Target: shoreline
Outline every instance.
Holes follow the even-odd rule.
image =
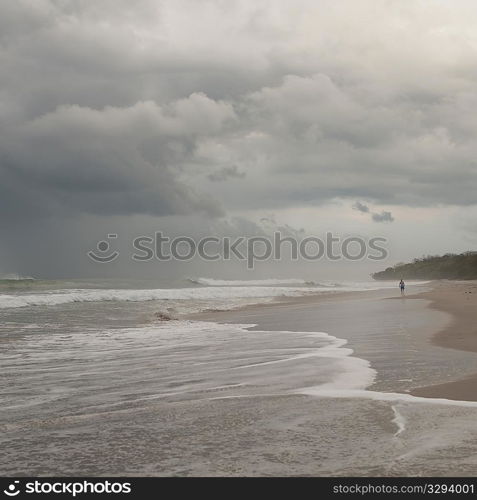
[[[426,332],[426,342],[440,347],[462,351],[477,352],[477,323],[475,319],[475,311],[477,307],[477,281],[460,282],[450,281],[433,281],[423,286],[428,290],[420,290],[404,297],[396,296],[389,297],[390,289],[385,289],[365,291],[325,293],[284,299],[265,304],[248,305],[236,310],[226,311],[210,311],[193,314],[188,319],[229,323],[247,323],[261,312],[284,314],[329,302],[333,303],[354,300],[362,301],[375,300],[404,300],[423,299],[428,301],[428,308],[445,313],[451,317],[448,325],[435,325],[431,333]],[[444,381],[436,384],[420,386],[404,392],[413,396],[437,399],[446,399],[458,401],[477,401],[477,370],[476,373],[454,380]]]
[[[430,308],[450,314],[452,319],[449,325],[441,329],[431,337],[430,341],[435,345],[445,348],[471,352],[477,352],[477,323],[476,319],[477,299],[477,281],[436,281],[433,286],[432,290],[409,296],[410,299],[418,298],[430,300]],[[417,396],[431,398],[441,398],[464,401],[477,401],[477,371],[476,373],[459,379],[413,389],[410,394]]]
[[[277,297],[271,302],[248,304],[237,308],[225,310],[206,310],[185,315],[184,319],[199,321],[206,321],[230,323],[237,323],[236,316],[242,314],[246,316],[250,313],[272,309],[278,310],[299,307],[313,306],[313,304],[320,304],[324,302],[333,302],[360,299],[369,299],[390,298],[385,296],[390,289],[378,289],[374,290],[352,291],[336,291],[311,293],[307,295],[303,295],[286,297]]]
[[[101,304],[97,307],[29,308],[12,313],[17,325],[45,324],[49,327],[11,336],[0,354],[7,376],[3,388],[5,403],[2,409],[0,443],[5,452],[0,463],[9,476],[142,475],[151,476],[359,476],[386,477],[475,475],[477,464],[477,442],[474,438],[477,403],[416,396],[411,389],[469,375],[475,371],[476,354],[433,346],[430,339],[454,322],[450,314],[430,308],[431,300],[421,293],[449,287],[449,283],[408,284],[409,299],[400,299],[398,287],[361,292],[323,293],[301,297],[283,297],[270,303],[245,307],[237,310],[190,315],[190,319],[210,320],[214,324],[186,321],[169,324],[155,321],[152,315],[159,304]],[[51,319],[71,315],[67,328],[50,329]],[[97,317],[116,311],[111,317],[116,321],[98,330]]]

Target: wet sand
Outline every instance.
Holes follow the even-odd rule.
[[[427,299],[431,301],[430,308],[449,313],[452,317],[450,324],[439,330],[430,340],[436,345],[447,348],[465,351],[477,352],[477,281],[460,282],[448,281],[434,282],[432,290],[407,297],[411,298]],[[411,393],[417,396],[458,400],[477,401],[477,374],[458,380],[415,389]]]
[[[420,290],[409,293],[403,297],[398,296],[390,297],[395,292],[388,290],[382,290],[363,292],[352,292],[299,297],[265,305],[248,306],[239,311],[212,312],[195,315],[194,319],[219,321],[220,322],[260,322],[260,327],[274,329],[277,324],[289,323],[287,318],[292,317],[295,323],[306,329],[309,323],[316,320],[315,306],[328,303],[333,304],[344,301],[366,301],[395,300],[405,303],[411,299],[420,299],[427,302],[427,308],[447,314],[445,321],[443,316],[439,325],[429,313],[429,324],[422,327],[421,331],[415,331],[414,334],[439,347],[463,351],[477,352],[477,281],[436,281],[428,284],[425,291]],[[457,379],[404,391],[416,396],[466,401],[477,401],[477,373]],[[263,320],[268,317],[268,322]]]

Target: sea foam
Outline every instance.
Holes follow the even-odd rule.
[[[309,287],[203,287],[197,288],[147,289],[71,289],[57,290],[45,293],[19,294],[0,294],[0,308],[13,308],[33,306],[50,306],[78,302],[123,301],[137,302],[159,300],[188,300],[193,301],[202,300],[236,299],[245,298],[290,297],[316,293],[316,289]]]
[[[320,284],[313,281],[309,281],[302,279],[289,278],[279,279],[280,278],[275,279],[245,280],[228,280],[209,278],[204,278],[200,277],[198,278],[188,278],[188,281],[195,284],[206,286],[262,286],[285,285],[303,285],[314,286]]]

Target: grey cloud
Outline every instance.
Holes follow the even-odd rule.
[[[82,0],[22,0],[0,3],[0,222],[4,231],[13,230],[19,217],[35,219],[41,216],[80,217],[85,213],[102,216],[146,214],[157,216],[202,213],[212,216],[249,210],[264,213],[306,206],[319,207],[338,199],[367,201],[375,222],[393,221],[379,207],[398,205],[425,207],[453,205],[472,206],[477,203],[477,117],[471,111],[477,106],[475,56],[468,37],[475,31],[476,2],[441,2],[430,10],[417,1],[402,9],[398,2],[311,0],[277,0],[258,9],[254,1],[239,2],[179,0],[172,2],[112,0],[97,2]],[[213,182],[242,176],[246,171],[244,182]]]
[[[228,167],[224,167],[208,175],[208,179],[214,182],[218,182],[225,181],[231,178],[242,179],[246,176],[245,172],[241,172],[236,165]]]
[[[240,216],[235,216],[207,221],[207,228],[203,234],[214,234],[219,236],[242,237],[250,237],[257,236],[273,238],[275,233],[278,232],[284,237],[294,237],[298,239],[302,238],[306,235],[306,231],[302,228],[296,228],[288,224],[278,223],[274,215],[270,215],[265,217],[261,217],[257,222],[246,217]]]
[[[353,209],[359,211],[363,213],[369,213],[370,210],[368,206],[358,201],[357,200],[353,206]]]
[[[47,151],[48,141],[39,139],[37,129],[49,129],[51,144],[59,145],[60,156],[51,162],[67,166],[49,168],[47,185],[64,182],[84,143],[85,130],[60,123],[75,116],[98,134],[96,144],[104,136],[105,148],[97,146],[83,160],[91,164],[93,154],[99,164],[109,162],[105,149],[114,157],[127,157],[123,172],[138,170],[131,182],[165,186],[159,193],[162,207],[154,208],[154,200],[144,202],[150,212],[181,213],[167,197],[175,195],[195,210],[196,203],[187,182],[232,210],[243,207],[266,208],[323,204],[335,198],[366,198],[376,203],[427,206],[437,203],[469,205],[475,203],[476,175],[475,157],[477,120],[465,111],[474,107],[473,55],[462,47],[460,36],[447,37],[445,28],[437,33],[434,26],[467,26],[467,15],[450,20],[445,7],[435,8],[432,19],[417,5],[402,13],[390,1],[377,8],[374,2],[365,0],[360,7],[378,22],[363,33],[360,17],[352,17],[356,4],[300,1],[301,9],[291,9],[285,1],[277,1],[276,10],[256,9],[253,2],[229,3],[209,0],[207,10],[191,0],[164,4],[148,0],[95,3],[40,1],[33,9],[30,2],[4,3],[0,8],[4,49],[0,54],[2,66],[0,106],[2,114],[3,155],[11,166],[20,163],[25,172],[28,152],[20,154],[17,149],[36,147]],[[214,169],[205,180],[219,180],[224,164],[235,165],[240,172],[251,172],[242,186],[221,183],[211,194],[207,185],[195,180],[208,164]],[[286,29],[291,25],[308,26],[313,18],[312,40],[304,44],[298,31]],[[227,122],[211,110],[210,101],[238,118]],[[355,29],[351,38],[341,37],[343,13]],[[404,40],[393,19],[404,16],[409,29]],[[419,22],[423,36],[416,43],[413,22]],[[198,154],[206,141],[217,144],[204,155]],[[450,65],[440,46],[457,57]],[[133,149],[124,155],[124,143],[130,142]],[[131,115],[131,124],[124,125],[125,114]],[[132,211],[146,209],[139,202]],[[36,160],[38,148],[27,161]],[[155,134],[148,134],[148,119]],[[121,184],[126,178],[120,173],[117,180]]]
[[[253,142],[249,139],[244,157],[251,163],[253,153],[270,157],[269,168],[276,173],[275,178],[263,178],[263,189],[275,191],[277,204],[295,204],[299,200],[317,203],[339,197],[347,198],[360,196],[385,204],[406,204],[416,206],[428,206],[436,203],[475,204],[474,192],[477,185],[476,167],[472,156],[477,144],[472,136],[455,143],[451,138],[451,132],[441,126],[439,115],[444,112],[441,102],[417,112],[416,108],[390,99],[386,109],[371,96],[358,96],[357,89],[334,81],[322,74],[311,77],[286,77],[282,84],[272,88],[265,88],[251,96],[250,109],[254,111],[250,115],[255,133]],[[256,184],[252,186],[258,198],[261,184]],[[454,120],[461,121],[461,113],[455,109]],[[477,123],[467,123],[474,131]],[[270,195],[265,199],[272,201]]]
[[[353,209],[366,214],[370,214],[372,221],[380,223],[383,222],[393,222],[394,218],[391,213],[392,212],[387,211],[383,211],[380,213],[371,212],[369,206],[360,202],[361,201],[356,201],[352,207]]]
[[[267,217],[262,217],[259,222],[259,225],[268,236],[273,236],[275,232],[280,232],[282,236],[290,237],[288,236],[295,237],[298,239],[303,238],[306,232],[303,228],[295,228],[288,224],[281,224],[277,223],[275,215],[270,215]]]
[[[380,213],[373,213],[372,216],[372,220],[379,223],[386,222],[392,222],[394,221],[394,217],[392,216],[391,212],[387,211],[383,211]]]
[[[76,106],[62,106],[53,112],[23,123],[3,136],[0,143],[5,158],[1,165],[2,178],[6,179],[9,191],[15,193],[18,208],[25,209],[25,204],[21,202],[22,192],[30,204],[36,197],[45,210],[121,214],[146,213],[161,215],[188,213],[197,210],[220,216],[223,211],[217,202],[196,192],[178,178],[181,165],[189,160],[198,138],[217,132],[226,120],[233,118],[234,114],[230,105],[212,100],[201,94],[194,94],[162,107],[151,101],[138,103],[126,108],[108,107],[98,110]]]

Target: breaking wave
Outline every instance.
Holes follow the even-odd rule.
[[[289,297],[315,293],[317,289],[306,287],[297,288],[293,287],[240,287],[212,287],[169,289],[151,289],[147,290],[119,289],[87,289],[57,290],[53,292],[28,294],[0,294],[0,309],[34,306],[51,306],[79,302],[123,301],[128,302],[136,302],[160,300],[177,300],[204,301],[230,299]]]
[[[205,286],[269,286],[292,285],[300,285],[315,286],[319,284],[312,281],[308,281],[301,279],[274,279],[252,280],[226,280],[198,277],[200,278],[188,278],[188,281],[194,284]]]

